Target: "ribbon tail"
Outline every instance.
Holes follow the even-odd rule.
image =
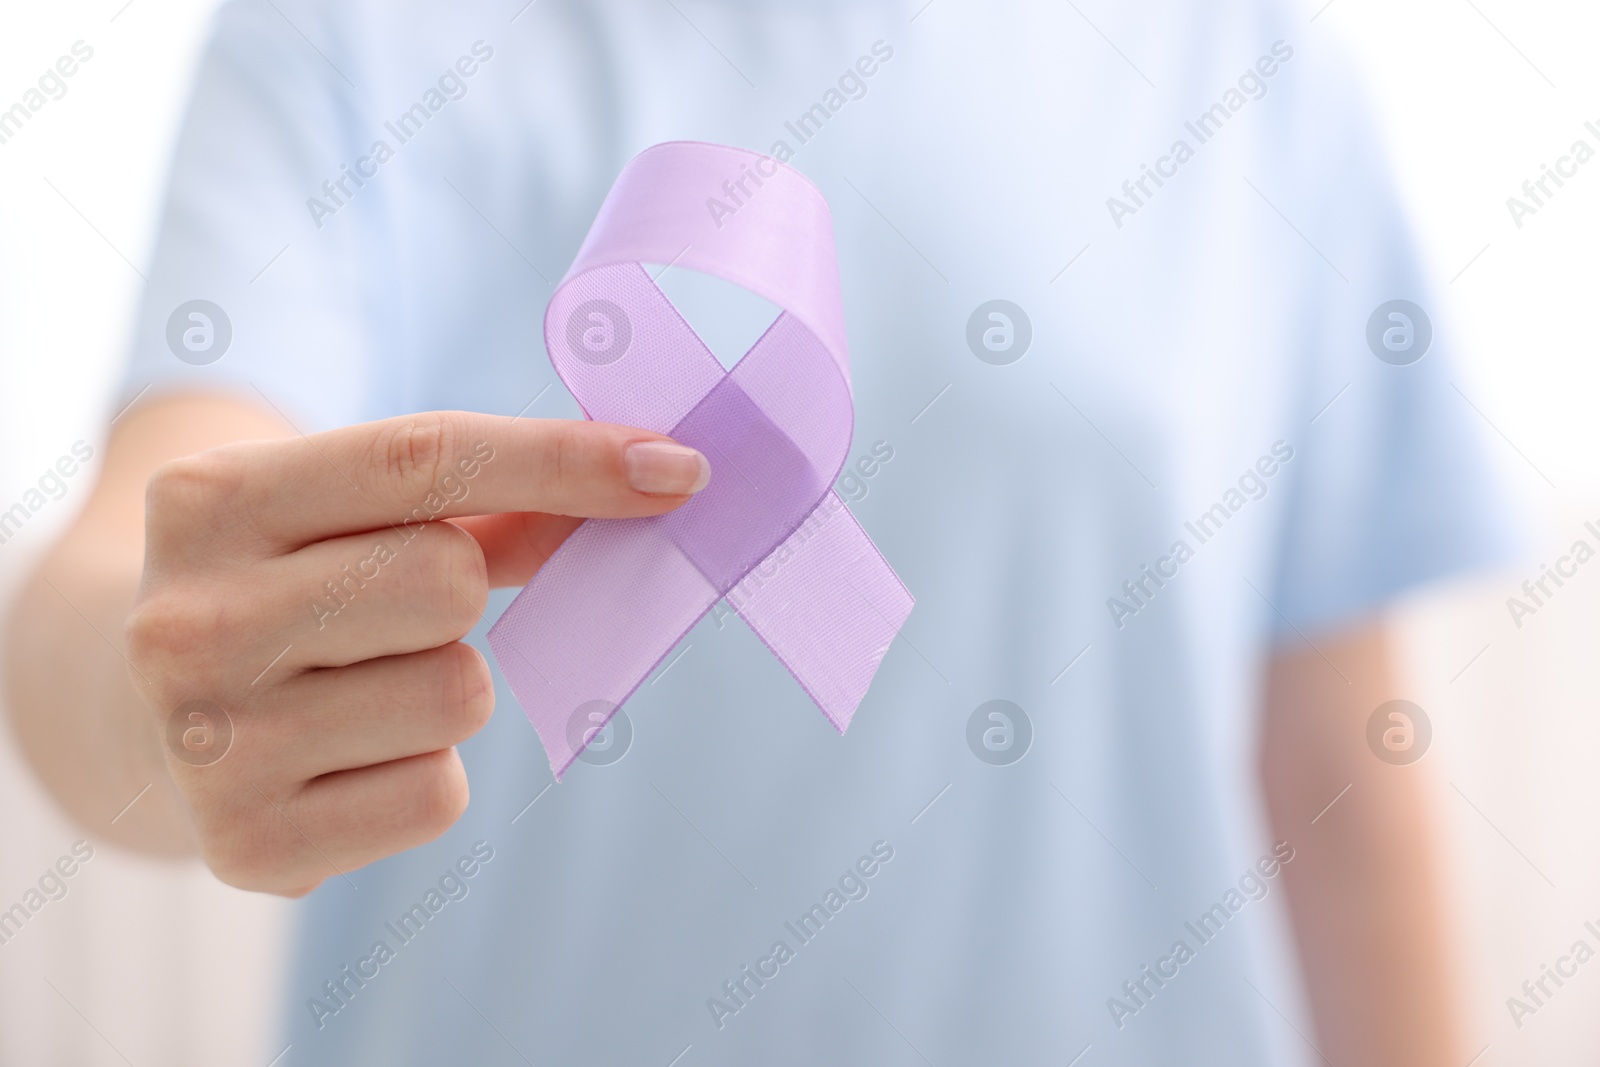
[[[830,492],[795,532],[726,595],[730,605],[787,668],[839,732],[844,733],[869,687],[880,663],[914,605],[914,599],[837,494]]]
[[[557,781],[590,740],[719,597],[717,589],[671,543],[660,524],[645,520],[617,520],[582,524],[535,575],[490,630],[488,640],[498,665],[543,743]]]

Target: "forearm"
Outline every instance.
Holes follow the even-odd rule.
[[[101,560],[70,538],[45,559],[12,608],[4,638],[7,702],[20,746],[49,791],[73,819],[98,837],[152,854],[191,855],[194,849],[179,797],[171,785],[160,748],[159,729],[132,686],[123,652],[123,626],[140,577],[136,559],[130,564],[124,548]]]
[[[1472,1053],[1463,1047],[1456,984],[1459,977],[1439,903],[1443,895],[1441,868],[1426,820],[1406,816],[1421,807],[1419,800],[1375,788],[1359,798],[1360,782],[1305,837],[1308,842],[1287,872],[1290,908],[1323,1053],[1335,1062],[1428,1067],[1435,1064],[1461,1067]],[[1347,825],[1318,833],[1338,812]],[[1286,836],[1291,826],[1281,824],[1276,833]]]
[[[1366,748],[1365,720],[1378,705],[1399,695],[1382,633],[1375,627],[1337,639],[1317,639],[1321,652],[1338,665],[1343,678],[1315,651],[1305,649],[1280,656],[1271,674],[1263,749],[1263,779],[1275,837],[1295,844],[1297,860],[1286,869],[1289,908],[1316,1025],[1318,1050],[1332,1062],[1459,1067],[1471,1054],[1463,1047],[1457,991],[1458,974],[1449,939],[1449,900],[1431,804],[1435,795],[1426,761],[1408,766],[1389,766]]]

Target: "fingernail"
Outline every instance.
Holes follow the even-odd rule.
[[[633,443],[625,451],[624,458],[627,477],[634,490],[643,493],[663,495],[678,495],[696,493],[710,482],[711,470],[707,459],[697,450],[671,442],[646,441]]]

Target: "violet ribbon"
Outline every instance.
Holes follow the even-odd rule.
[[[546,312],[545,341],[553,366],[589,417],[663,432],[705,454],[713,468],[710,485],[671,514],[643,519],[585,521],[544,565],[489,631],[495,659],[541,739],[557,779],[692,626],[724,596],[843,734],[914,600],[831,487],[847,456],[853,428],[846,334],[830,211],[819,189],[793,169],[752,151],[700,143],[674,142],[650,147],[625,165]],[[730,371],[725,369],[646,273],[646,262],[696,270],[741,286],[781,308],[778,318]]]

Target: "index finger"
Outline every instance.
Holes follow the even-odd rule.
[[[700,453],[652,431],[586,420],[544,420],[460,412],[427,412],[352,426],[300,438],[231,446],[237,500],[253,514],[252,527],[275,541],[301,545],[339,535],[453,517],[531,511],[585,517],[642,517],[673,510],[709,481],[710,466]]]

